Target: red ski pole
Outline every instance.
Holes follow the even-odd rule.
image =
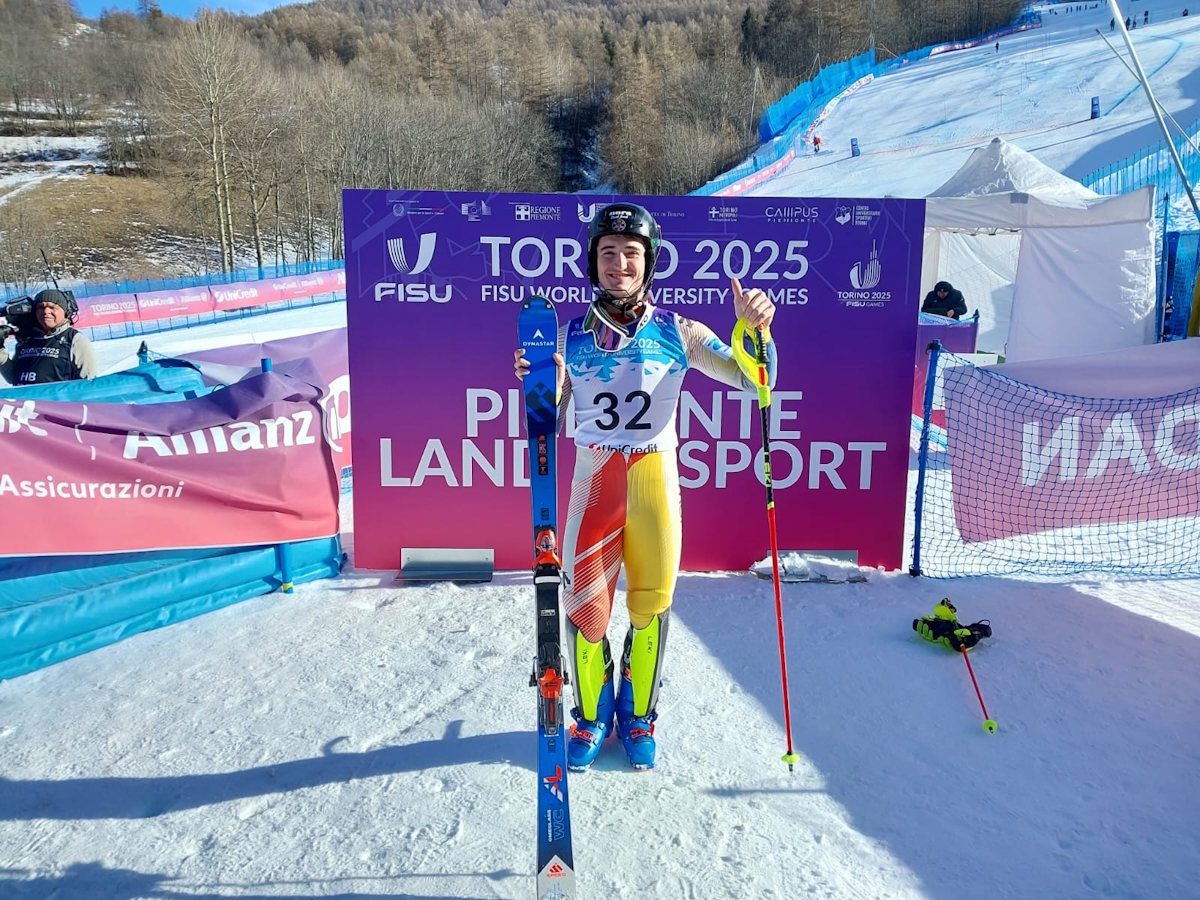
[[[770,461],[770,389],[768,382],[766,345],[770,334],[765,326],[760,326],[754,333],[755,352],[753,358],[745,351],[744,342],[747,330],[745,323],[739,318],[734,330],[733,347],[739,365],[749,378],[754,379],[758,395],[763,441],[764,473],[767,501],[767,513],[772,564],[785,724],[788,751],[782,756],[792,773],[799,756],[793,751],[784,629],[782,609],[776,521]]]
[[[997,729],[997,724],[989,715],[980,692],[967,651],[966,647],[960,647],[960,651],[964,659],[973,685],[985,718],[983,725],[984,730],[989,733],[995,733]]]

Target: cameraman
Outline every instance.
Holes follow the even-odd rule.
[[[47,289],[38,293],[33,300],[32,324],[15,329],[10,325],[0,326],[0,333],[4,339],[16,332],[16,348],[11,357],[0,340],[0,376],[15,386],[94,378],[97,373],[97,363],[91,343],[86,335],[72,327],[78,309],[72,293],[55,289]]]

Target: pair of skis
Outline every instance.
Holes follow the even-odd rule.
[[[536,628],[537,650],[530,685],[538,688],[538,778],[537,895],[540,900],[573,900],[576,896],[568,796],[566,748],[568,737],[563,714],[563,687],[566,679],[562,655],[560,613],[561,562],[558,554],[556,437],[558,428],[556,365],[552,357],[557,350],[557,314],[549,300],[534,295],[522,304],[518,322],[519,344],[531,366],[522,381],[528,441],[534,548],[533,576],[536,599]]]

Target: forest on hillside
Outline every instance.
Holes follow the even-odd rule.
[[[341,256],[340,190],[360,187],[483,191],[574,191],[602,184],[622,193],[684,194],[731,167],[754,148],[761,110],[826,66],[874,48],[880,60],[934,43],[975,36],[1013,21],[1020,0],[750,0],[744,8],[706,0],[662,0],[652,5],[616,0],[320,0],[282,6],[253,18],[203,10],[193,21],[164,14],[155,0],[140,0],[137,12],[105,11],[97,21],[82,20],[71,0],[0,0],[0,134],[78,134],[101,132],[105,175],[152,180],[211,247],[214,266],[227,271],[252,248],[259,265]],[[51,225],[15,200],[0,208],[0,280],[18,282],[41,262],[27,257]]]

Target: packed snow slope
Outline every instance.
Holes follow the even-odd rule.
[[[821,153],[802,155],[778,175],[747,193],[767,196],[926,197],[936,190],[965,162],[971,151],[998,136],[1029,152],[1050,167],[1077,180],[1106,165],[1114,164],[1163,140],[1146,95],[1127,65],[1112,52],[1105,38],[1130,62],[1119,31],[1109,31],[1111,12],[1108,3],[1066,3],[1040,7],[1043,27],[1016,34],[973,48],[936,55],[872,81],[840,99],[815,131],[822,138]],[[1129,33],[1158,103],[1185,128],[1200,120],[1200,7],[1180,15],[1187,3],[1168,0],[1126,0],[1120,7],[1138,26]],[[1100,97],[1101,118],[1090,120],[1092,96]],[[862,155],[852,157],[850,139],[857,138]]]

